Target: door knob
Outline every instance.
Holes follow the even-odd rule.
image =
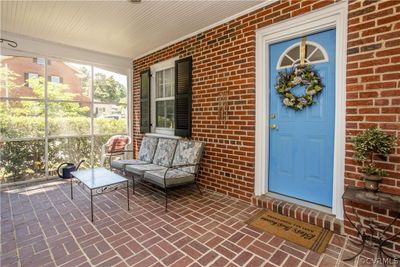
[[[278,129],[278,126],[275,124],[273,124],[269,126],[271,127],[269,128],[274,129]]]

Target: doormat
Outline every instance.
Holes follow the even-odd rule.
[[[318,253],[323,253],[333,234],[334,233],[321,227],[307,223],[299,221],[293,218],[276,213],[270,210],[262,210],[253,217],[248,220],[247,223],[269,233],[280,237]]]

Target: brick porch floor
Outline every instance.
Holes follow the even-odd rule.
[[[95,223],[90,222],[90,204],[89,197],[79,186],[75,186],[74,201],[69,198],[69,186],[67,182],[53,180],[42,183],[11,188],[2,188],[1,194],[1,266],[165,266],[337,266],[372,266],[364,262],[374,255],[367,251],[353,262],[345,263],[341,260],[355,250],[344,236],[334,235],[325,254],[320,255],[275,236],[260,231],[243,223],[260,209],[237,200],[211,192],[204,192],[202,197],[196,190],[189,189],[176,191],[172,194],[168,212],[164,213],[163,198],[150,190],[139,187],[135,196],[131,198],[131,211],[126,211],[126,192],[122,190],[95,197]]]

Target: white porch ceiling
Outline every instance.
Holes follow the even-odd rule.
[[[261,4],[264,0],[219,0],[209,1],[203,0],[159,1],[142,0],[140,4],[133,4],[126,0],[111,0],[107,1],[1,1],[1,31],[16,33],[21,35],[91,50],[127,58],[136,58],[157,48],[182,37],[190,34],[234,15]]]

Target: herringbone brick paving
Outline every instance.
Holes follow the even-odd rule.
[[[78,186],[74,186],[74,200],[70,199],[68,182],[56,180],[41,183],[1,189],[1,266],[146,266],[303,266],[368,266],[367,259],[372,258],[373,254],[367,251],[353,262],[344,262],[340,260],[347,257],[356,250],[344,236],[334,235],[325,253],[321,255],[272,235],[265,233],[245,224],[246,220],[260,209],[233,198],[207,191],[201,196],[195,189],[182,189],[172,193],[168,212],[164,212],[163,197],[146,188],[139,187],[136,193],[131,199],[131,211],[126,210],[126,191],[120,190],[94,197],[95,223],[90,222],[90,206],[89,195]]]

